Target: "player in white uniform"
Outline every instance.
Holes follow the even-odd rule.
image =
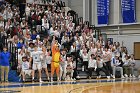
[[[30,65],[28,61],[27,62],[27,57],[22,57],[22,69],[21,73],[23,80],[24,83],[25,81],[25,76],[27,73],[30,77],[32,71],[30,70],[29,69]]]
[[[66,50],[64,48],[61,52],[61,59],[62,61],[60,63],[60,79],[65,80],[66,76],[66,69],[67,65],[66,56]]]
[[[74,70],[72,69],[74,69],[73,62],[73,58],[71,57],[67,57],[67,61],[66,70],[66,80],[74,80],[72,79]]]
[[[32,77],[32,81],[34,81],[34,76],[35,70],[38,70],[39,74],[39,82],[42,82],[41,76],[41,72],[42,66],[41,64],[43,56],[42,58],[42,51],[38,51],[37,45],[36,47],[35,45],[34,50],[35,51],[31,52],[31,56],[30,61],[31,63],[33,59],[33,63],[32,70],[33,68]]]
[[[42,62],[42,68],[45,69],[46,74],[48,78],[47,78],[49,81],[49,78],[50,80],[48,71],[47,67],[47,63],[49,54],[46,50],[46,47],[43,47],[42,50],[43,51],[42,54],[43,57]]]

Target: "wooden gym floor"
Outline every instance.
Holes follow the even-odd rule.
[[[140,93],[140,80],[138,79],[112,79],[108,80],[104,79],[96,80],[98,79],[94,79],[90,80],[82,80],[70,82],[71,81],[65,82],[57,82],[49,83],[51,82],[35,83],[4,83],[0,84],[0,93]]]

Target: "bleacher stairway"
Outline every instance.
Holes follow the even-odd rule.
[[[10,70],[9,73],[9,77],[8,78],[9,82],[20,82],[20,77],[18,75],[16,70]]]

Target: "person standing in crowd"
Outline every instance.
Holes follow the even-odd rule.
[[[22,68],[21,73],[23,80],[24,83],[25,81],[25,76],[27,73],[30,77],[31,73],[31,70],[28,68],[30,68],[30,64],[29,61],[28,61],[26,56],[23,56],[22,59]]]
[[[66,49],[63,49],[61,52],[61,60],[62,58],[60,65],[60,80],[63,79],[61,80],[65,80],[66,76],[66,68],[67,64],[66,59]]]
[[[59,78],[60,64],[61,58],[59,46],[57,40],[53,40],[52,45],[52,56],[51,69],[51,81],[53,81],[53,76],[55,71],[56,71],[57,77],[57,81],[61,80]]]
[[[32,68],[33,69],[32,74],[32,81],[36,81],[34,80],[34,76],[35,70],[38,70],[39,74],[39,82],[43,82],[41,78],[41,72],[42,66],[41,65],[41,61],[43,57],[41,57],[42,55],[41,56],[42,52],[43,51],[38,51],[37,46],[36,47],[35,45],[34,50],[35,51],[31,52],[31,57],[29,62],[31,63],[33,59],[33,63]]]
[[[112,56],[110,51],[109,51],[108,47],[105,47],[105,50],[103,56],[104,65],[107,70],[112,77],[114,78],[116,77],[112,75],[113,73],[111,65],[111,60]],[[109,77],[108,76],[108,78],[109,78]]]
[[[1,74],[1,82],[5,82],[3,81],[8,82],[8,76],[10,63],[10,54],[7,50],[7,48],[5,45],[3,48],[3,52],[0,53],[0,60]]]
[[[73,77],[72,79],[74,70],[72,69],[74,69],[73,60],[72,56],[70,55],[71,56],[67,57],[67,61],[66,70],[67,75],[66,73],[66,80],[73,80]]]
[[[46,49],[46,47],[43,47],[42,50],[43,51],[42,56],[43,56],[42,63],[42,69],[46,69],[45,70],[47,76],[47,80],[50,80],[48,71],[47,64],[47,60],[49,59],[47,59],[49,55],[49,54]]]
[[[83,62],[82,67],[82,71],[87,71],[88,65],[89,56],[87,52],[87,50],[83,50],[82,56]]]
[[[77,54],[76,53],[77,49],[76,50],[77,46],[76,48],[76,42],[74,42],[71,46],[70,51],[73,56]]]
[[[22,58],[22,56],[23,58],[26,54],[24,50],[22,49],[18,49],[19,53],[18,51],[18,62],[17,71],[20,76],[21,74],[20,75],[22,68],[22,61],[23,63]]]
[[[88,62],[92,53],[93,54],[95,55],[97,60],[97,70],[98,77],[100,77],[99,73],[101,69],[107,76],[107,78],[110,78],[111,73],[114,77],[113,71],[111,65],[111,59],[116,54],[120,56],[121,63],[124,63],[124,65],[122,64],[124,69],[127,69],[123,72],[128,72],[132,67],[132,72],[130,76],[134,75],[133,70],[133,69],[135,65],[134,60],[132,57],[127,67],[127,61],[125,57],[128,53],[126,48],[122,45],[121,47],[119,43],[111,42],[107,41],[105,44],[105,40],[104,35],[99,35],[100,33],[94,33],[99,31],[97,31],[94,28],[95,32],[93,30],[92,27],[90,29],[88,22],[83,22],[83,19],[80,18],[78,26],[75,22],[75,15],[74,15],[70,13],[66,14],[65,8],[62,7],[61,0],[57,2],[57,0],[46,0],[50,3],[49,4],[46,8],[46,5],[38,4],[32,3],[34,4],[28,4],[25,9],[25,15],[23,18],[20,14],[20,8],[16,6],[12,7],[13,6],[9,4],[3,5],[6,7],[0,7],[0,14],[3,18],[0,17],[1,22],[0,23],[0,27],[2,27],[2,31],[0,32],[2,37],[0,40],[2,43],[0,41],[0,46],[7,43],[6,41],[4,41],[5,37],[8,36],[8,42],[11,42],[11,43],[8,43],[8,46],[12,43],[13,45],[15,47],[19,49],[25,48],[26,51],[27,49],[27,54],[25,51],[25,55],[30,58],[33,59],[33,70],[38,69],[39,71],[39,76],[41,79],[41,72],[42,66],[40,67],[42,59],[39,55],[35,58],[34,52],[36,54],[41,54],[42,51],[46,52],[41,48],[43,47],[47,48],[47,51],[51,51],[51,42],[54,41],[52,45],[52,57],[50,56],[51,52],[47,57],[46,59],[46,63],[51,64],[51,82],[53,79],[53,75],[56,70],[58,78],[59,81],[60,78],[65,78],[65,69],[66,69],[64,60],[66,60],[65,55],[61,55],[60,52],[60,47],[62,50],[62,47],[67,48],[67,52],[72,52],[70,53],[74,56],[73,58],[73,62],[75,65],[73,71],[74,69],[74,73],[73,78],[80,77],[76,74],[82,74],[80,73],[81,72],[77,73],[81,67],[83,71],[88,71]],[[61,45],[60,45],[51,37],[56,37],[58,41]],[[24,55],[18,55],[19,57],[18,61],[21,62],[21,57]],[[43,68],[47,69],[46,68],[45,60],[43,60],[44,62]],[[34,46],[38,47],[38,48],[37,52],[34,47]],[[105,49],[106,45],[108,47]],[[39,59],[35,59],[38,57],[39,57]],[[10,49],[8,50],[12,50],[14,49]],[[34,81],[34,77],[33,75],[33,79]],[[112,53],[114,52],[115,54]],[[60,68],[60,73],[59,71]]]
[[[101,76],[99,72],[102,71],[106,74],[107,78],[110,79],[109,73],[105,68],[103,65],[104,64],[102,58],[101,60],[101,56],[97,56],[96,58],[97,64],[97,69],[96,70],[97,74],[97,78],[101,78]]]
[[[88,63],[88,72],[89,76],[88,76],[90,80],[91,78],[93,70],[94,71],[96,71],[97,67],[96,59],[94,58],[96,58],[94,54],[91,54],[91,56]]]

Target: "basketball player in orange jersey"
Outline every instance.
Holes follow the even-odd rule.
[[[59,77],[60,63],[61,59],[59,46],[58,43],[58,41],[57,40],[53,40],[52,45],[52,56],[51,69],[51,83],[53,80],[53,76],[55,71],[57,76],[57,81],[59,81]]]

